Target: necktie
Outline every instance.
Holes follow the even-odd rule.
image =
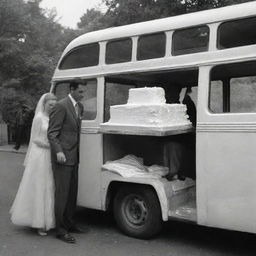
[[[78,103],[76,103],[75,106],[75,111],[78,118],[79,116],[79,110]]]

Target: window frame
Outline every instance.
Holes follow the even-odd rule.
[[[220,79],[213,79],[212,81],[212,73],[214,68],[225,65],[242,65],[245,63],[249,63],[253,62],[256,66],[256,60],[249,61],[243,60],[244,61],[222,63],[211,67],[209,73],[209,81],[208,96],[207,107],[209,112],[213,115],[237,115],[256,114],[256,109],[253,113],[253,111],[242,111],[234,112],[236,111],[231,112],[231,85],[232,87],[231,80],[234,79],[256,77],[256,72],[255,70],[255,75],[247,75],[235,77],[228,77],[230,76],[224,77],[226,78],[222,80]],[[222,83],[221,87],[222,91],[222,112],[215,112],[210,108],[211,102],[211,82],[213,81],[221,81]]]
[[[93,79],[83,79],[85,83],[86,81],[87,83],[86,87],[88,84],[88,82],[92,81],[96,82],[96,86],[95,91],[96,94],[95,99],[96,99],[95,106],[95,110],[94,112],[95,114],[93,119],[83,119],[84,117],[81,118],[81,121],[84,122],[93,122],[97,120],[98,112],[99,114],[98,103],[98,80],[95,78],[91,78]],[[57,95],[56,94],[56,90],[59,85],[63,84],[67,84],[67,86],[69,86],[68,84],[73,81],[77,79],[75,78],[76,79],[71,79],[60,81],[56,81],[54,82],[52,91],[56,96],[58,101],[63,99],[69,96],[70,90],[69,91],[65,96],[59,99]],[[81,103],[84,107],[84,113],[86,113],[86,109],[87,109],[84,105],[83,100],[81,100]]]
[[[221,22],[218,26],[217,30],[217,34],[216,49],[219,50],[223,50],[232,49],[238,47],[244,47],[252,45],[256,45],[256,43],[254,44],[246,44],[237,46],[227,47],[221,47],[220,42],[220,36],[221,32],[220,34],[221,27],[222,25],[234,22],[238,22],[240,21],[252,19],[256,19],[256,16],[252,16],[250,17],[242,18],[229,20]]]
[[[105,57],[105,63],[106,65],[119,64],[130,62],[132,61],[133,44],[133,41],[131,37],[127,37],[123,38],[113,39],[106,42]],[[108,48],[108,44],[115,42],[119,42],[121,41],[130,41],[131,45],[130,58],[128,61],[114,62],[110,62],[112,63],[107,62],[107,56]]]
[[[149,34],[145,34],[139,35],[137,41],[136,55],[136,59],[137,63],[138,61],[153,60],[163,58],[165,57],[167,52],[166,49],[167,42],[168,38],[166,34],[166,31],[160,31],[158,32],[151,33]],[[160,34],[164,35],[165,40],[163,49],[164,51],[164,52],[163,56],[151,58],[146,58],[140,59],[139,56],[139,49],[140,39],[144,37],[155,36],[153,35],[158,35]]]
[[[204,24],[203,24],[195,26],[182,28],[174,30],[172,34],[171,43],[171,56],[173,56],[173,57],[186,55],[195,54],[206,52],[209,52],[210,40],[210,35],[211,31],[210,27],[208,23]],[[174,46],[175,44],[174,42],[175,38],[175,34],[181,31],[183,31],[198,28],[202,28],[204,27],[208,29],[208,42],[206,48],[206,50],[193,52],[178,54],[173,53],[175,52]],[[190,49],[194,49],[195,47],[191,48]],[[187,49],[185,49],[185,50],[189,50]],[[182,51],[181,50],[177,50],[180,51]],[[198,49],[197,47],[196,49]],[[184,52],[184,48],[183,50]]]
[[[79,69],[84,68],[95,67],[99,65],[100,61],[100,46],[99,42],[94,42],[92,43],[80,45],[79,46],[72,49],[68,52],[63,57],[60,62],[58,66],[58,69],[62,71],[74,69]],[[97,64],[93,65],[77,67],[67,68],[62,68],[63,63],[65,63],[66,59],[73,53],[85,47],[86,46],[91,46],[94,45],[98,47],[97,51],[98,53]]]

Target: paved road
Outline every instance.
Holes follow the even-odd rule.
[[[72,255],[79,256],[163,256],[188,256],[192,255],[209,256],[227,256],[231,255],[239,256],[256,255],[256,236],[237,232],[233,232],[207,228],[193,225],[171,222],[167,223],[162,233],[156,238],[152,240],[146,241],[134,239],[123,235],[116,229],[115,224],[110,214],[94,211],[85,211],[85,209],[79,209],[76,218],[81,226],[88,226],[90,230],[88,234],[81,234],[76,236],[78,244],[70,245],[56,239],[52,231],[47,237],[40,237],[35,234],[34,230],[27,228],[16,227],[11,224],[9,218],[9,210],[23,172],[22,163],[25,155],[4,152],[0,152],[0,256],[68,256]]]

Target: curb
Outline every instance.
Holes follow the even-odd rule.
[[[9,149],[1,148],[0,146],[0,152],[14,153],[17,154],[26,154],[26,150],[24,151],[25,150],[18,151],[20,150]]]

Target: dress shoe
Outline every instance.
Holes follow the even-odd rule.
[[[67,243],[76,243],[76,239],[68,233],[64,234],[60,234],[56,235],[57,238]]]
[[[69,232],[74,233],[87,233],[88,231],[88,229],[82,228],[75,226],[71,226],[73,227],[69,228]]]

